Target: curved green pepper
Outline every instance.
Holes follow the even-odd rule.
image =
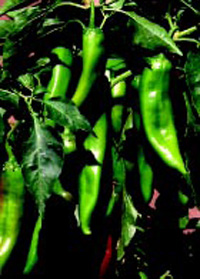
[[[73,96],[72,100],[78,107],[81,106],[84,101],[87,97],[96,81],[98,77],[103,71],[102,67],[106,66],[105,65],[105,61],[104,57],[105,53],[104,39],[105,41],[103,30],[94,26],[94,2],[91,5],[91,14],[89,27],[83,30],[82,47],[82,70],[80,78],[77,87]]]
[[[2,204],[0,210],[0,270],[2,270],[8,259],[17,241],[18,236],[20,231],[21,220],[23,213],[24,189],[24,183],[22,174],[21,169],[18,164],[12,152],[11,147],[6,143],[6,149],[8,153],[8,160],[5,164],[2,171],[1,176],[1,182],[3,186],[3,193]]]
[[[30,273],[32,270],[34,266],[38,260],[38,256],[37,252],[39,240],[39,237],[40,231],[42,227],[42,217],[43,216],[39,215],[37,220],[35,226],[32,236],[30,247],[26,263],[23,273],[26,274]]]
[[[152,185],[153,181],[153,172],[151,167],[149,163],[147,162],[143,147],[141,146],[143,145],[139,145],[138,150],[137,159],[138,163],[138,167],[140,179],[140,187],[142,196],[145,203],[149,203],[152,197],[153,193],[153,189]]]
[[[94,127],[93,131],[95,132],[96,137],[92,134],[89,135],[84,142],[85,149],[91,151],[94,157],[97,162],[92,165],[88,165],[84,166],[80,174],[79,179],[79,212],[81,229],[84,234],[91,234],[91,230],[90,225],[92,214],[95,208],[98,198],[101,182],[102,167],[104,160],[106,152],[107,140],[107,132],[108,128],[107,117],[105,112],[98,120]]]
[[[47,88],[47,92],[44,97],[45,101],[46,100],[53,98],[58,98],[63,101],[67,100],[66,99],[66,93],[70,83],[71,77],[71,69],[73,61],[73,58],[72,51],[68,48],[62,46],[58,46],[52,50],[52,54],[55,54],[60,62],[60,64],[56,64],[53,69],[52,72],[52,76],[49,83]]]
[[[169,166],[176,169],[180,172],[185,175],[187,172],[185,168],[184,164],[179,148],[178,140],[174,122],[173,115],[172,107],[170,98],[168,94],[170,76],[171,64],[169,60],[168,61],[162,53],[158,55],[149,59],[150,64],[150,68],[145,68],[141,77],[139,93],[140,101],[140,105],[144,129],[148,140],[154,149],[163,161]]]
[[[55,65],[52,71],[52,75],[49,83],[47,87],[47,92],[44,97],[44,100],[49,100],[53,98],[57,98],[64,103],[67,102],[67,96],[66,96],[68,88],[70,84],[72,73],[71,74],[71,69],[73,62],[73,58],[72,51],[68,48],[66,48],[62,46],[58,46],[52,50],[52,53],[56,55],[60,63]],[[65,127],[62,136],[64,147],[64,154],[68,154],[76,150],[76,142],[75,137],[67,127]]]
[[[150,164],[147,160],[144,147],[142,143],[143,142],[138,142],[137,149],[137,167],[139,175],[140,192],[143,200],[145,204],[149,203],[153,195],[153,172],[152,168]],[[135,112],[134,113],[134,122],[137,132],[141,134],[141,121],[139,113]],[[139,85],[139,84],[138,80],[136,85],[135,83],[135,86]],[[137,79],[139,79],[138,76]]]

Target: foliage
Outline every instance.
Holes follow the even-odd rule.
[[[82,29],[89,25],[90,11],[90,4],[76,1],[46,0],[37,2],[26,0],[8,0],[0,10],[1,14],[7,16],[8,20],[0,21],[1,54],[3,63],[0,73],[0,148],[2,152],[1,169],[7,160],[5,146],[7,139],[22,171],[26,189],[26,196],[23,223],[18,243],[7,265],[3,271],[3,275],[22,274],[27,256],[35,221],[40,214],[43,218],[40,238],[35,237],[39,243],[37,264],[33,267],[32,274],[38,276],[43,273],[48,274],[67,274],[73,271],[73,279],[81,268],[85,277],[98,278],[99,268],[103,258],[107,236],[113,234],[113,256],[105,278],[188,278],[189,273],[198,268],[194,263],[198,262],[200,251],[196,247],[198,231],[198,227],[188,219],[188,209],[200,205],[199,174],[200,159],[199,137],[200,127],[200,83],[199,64],[200,60],[199,23],[200,7],[198,1],[180,0],[175,1],[119,0],[97,2],[95,8],[95,23],[102,28],[105,35],[106,57],[106,70],[98,80],[86,102],[79,108],[70,100],[75,90],[82,67]],[[166,166],[152,149],[144,135],[143,127],[138,128],[137,120],[133,119],[133,127],[126,127],[130,112],[139,112],[138,92],[133,83],[148,63],[148,57],[163,52],[173,65],[171,76],[170,92],[181,153],[184,159],[188,173],[187,178]],[[127,92],[122,132],[116,137],[110,132],[108,154],[103,173],[102,185],[92,222],[93,233],[90,237],[82,235],[79,227],[78,206],[78,176],[82,167],[92,154],[83,148],[84,139],[90,134],[102,108],[110,110],[112,85],[123,80],[127,83]],[[50,51],[58,45],[69,47],[73,53],[72,79],[67,94],[67,102],[56,99],[44,100],[53,67],[57,62],[56,57]],[[145,155],[153,170],[153,191],[161,193],[156,202],[156,210],[142,199],[140,189],[140,174],[137,158],[137,151],[141,143],[144,147]],[[66,127],[76,141],[76,150],[68,155],[64,153],[63,131]],[[197,231],[187,239],[183,232],[190,226]],[[55,185],[59,180],[61,191],[56,191]],[[24,252],[19,252],[25,236]],[[2,192],[0,187],[0,211]],[[111,198],[111,207],[107,210]],[[29,230],[25,224],[30,224]],[[193,249],[192,253],[186,249]]]

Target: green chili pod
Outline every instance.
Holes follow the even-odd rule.
[[[20,231],[21,221],[23,214],[24,190],[24,183],[22,174],[21,169],[18,164],[12,152],[11,148],[7,142],[6,144],[6,149],[8,153],[8,160],[5,164],[3,168],[1,175],[1,182],[3,186],[3,196],[1,200],[0,213],[0,270],[2,270],[8,259],[17,241],[18,236]]]
[[[148,161],[146,157],[145,150],[143,144],[140,139],[137,145],[137,167],[139,175],[140,193],[145,204],[149,203],[152,197],[153,193],[153,171],[152,167]],[[134,115],[134,122],[137,133],[140,134],[140,138],[142,137],[141,124],[141,119],[139,114],[135,110]]]
[[[123,121],[124,109],[124,104],[119,103],[118,104],[117,99],[121,100],[119,99],[123,98],[126,94],[126,82],[124,81],[122,81],[118,83],[111,89],[111,93],[113,100],[114,98],[115,103],[112,107],[111,112],[111,119],[113,132],[116,134],[120,134],[121,131],[123,126]]]
[[[163,161],[169,166],[176,169],[180,172],[185,175],[187,172],[180,152],[176,130],[173,117],[173,113],[171,101],[168,92],[169,88],[170,76],[171,64],[169,60],[167,60],[163,54],[160,54],[150,59],[149,60],[150,64],[150,68],[145,68],[141,77],[139,93],[140,101],[140,105],[144,129],[148,140],[154,149]]]
[[[91,218],[97,202],[101,183],[101,179],[102,169],[106,151],[107,141],[107,133],[108,127],[106,114],[104,113],[98,120],[94,127],[93,131],[95,132],[96,138],[92,133],[87,137],[84,143],[85,149],[91,151],[94,157],[97,162],[92,165],[88,165],[84,166],[80,174],[79,179],[79,208],[80,222],[81,228],[84,234],[91,234],[91,230],[90,226]]]
[[[47,87],[47,92],[44,97],[44,100],[48,100],[53,98],[57,98],[60,100],[58,101],[66,102],[67,100],[67,91],[69,87],[71,79],[72,74],[71,72],[71,68],[73,64],[73,57],[71,49],[64,47],[60,46],[53,49],[52,53],[56,55],[60,63],[58,63],[53,67],[52,74],[50,81]],[[76,150],[76,142],[75,137],[67,127],[65,127],[62,136],[64,147],[64,154],[68,154]]]
[[[77,87],[73,96],[72,100],[79,108],[82,104],[89,94],[97,79],[102,72],[104,72],[105,64],[105,48],[104,43],[105,39],[103,31],[101,28],[95,27],[95,5],[94,0],[92,0],[90,4],[90,16],[89,27],[84,28],[83,32],[82,41],[82,70],[80,78]]]
[[[140,187],[142,196],[145,203],[149,203],[152,197],[153,193],[153,186],[152,188],[153,180],[153,173],[152,169],[150,165],[147,161],[145,155],[142,145],[139,145],[138,150],[137,158],[138,164],[138,169],[139,173]]]
[[[55,48],[51,52],[56,55],[59,61],[53,68],[52,72],[52,76],[49,83],[47,88],[47,92],[45,95],[45,100],[47,100],[53,98],[58,98],[63,101],[66,101],[66,95],[71,79],[71,69],[73,62],[73,58],[72,51],[68,48],[60,46]]]
[[[78,107],[81,106],[84,101],[87,97],[95,83],[99,75],[103,71],[99,71],[104,63],[104,56],[105,52],[104,41],[104,34],[102,30],[98,28],[92,28],[88,27],[83,32],[82,61],[83,65],[82,68],[82,72],[76,89],[74,94],[72,100]]]
[[[30,273],[32,270],[34,266],[38,260],[38,256],[37,252],[38,248],[39,238],[40,231],[42,227],[42,216],[39,216],[36,222],[35,227],[33,232],[32,237],[31,243],[28,255],[25,267],[23,273],[26,274]]]

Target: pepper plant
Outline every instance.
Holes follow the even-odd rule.
[[[44,0],[39,1],[25,0],[6,0],[0,11],[1,66],[0,71],[0,167],[0,276],[4,278],[49,276],[54,275],[75,278],[81,275],[91,279],[122,278],[157,279],[170,278],[189,278],[191,273],[197,271],[200,252],[199,219],[190,216],[200,205],[199,175],[200,99],[200,45],[199,36],[200,4],[193,0],[168,0],[164,1],[130,0],[82,1]]]

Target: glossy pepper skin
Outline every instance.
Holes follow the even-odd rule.
[[[89,94],[97,79],[99,75],[102,71],[101,67],[102,68],[105,63],[104,58],[105,53],[104,40],[104,35],[103,31],[99,28],[89,27],[84,30],[83,31],[82,54],[82,70],[80,78],[77,87],[73,96],[72,95],[72,100],[79,108],[85,100]]]
[[[139,175],[139,179],[141,195],[143,200],[145,204],[149,203],[153,195],[153,171],[152,167],[148,161],[146,157],[145,150],[143,145],[141,141],[139,141],[137,147],[137,167]],[[135,110],[134,115],[134,123],[138,134],[141,134],[141,118],[139,114]],[[139,82],[137,82],[138,87],[139,86]]]
[[[149,58],[150,68],[145,68],[143,72],[141,77],[139,93],[140,101],[140,105],[143,124],[147,139],[160,157],[167,165],[177,170],[184,175],[187,173],[184,164],[179,148],[176,130],[173,117],[173,113],[171,101],[168,92],[169,88],[170,76],[171,64],[169,60],[167,60],[163,54],[160,54],[150,59]]]
[[[116,84],[112,89],[111,87],[111,95],[115,103],[112,107],[111,112],[111,119],[113,132],[117,135],[119,135],[122,129],[123,125],[124,106],[124,105],[117,101],[126,96],[126,82],[124,81],[120,81],[120,82]]]
[[[111,263],[113,254],[113,238],[111,234],[109,234],[107,239],[107,243],[106,247],[105,254],[101,263],[99,275],[99,279],[103,279],[105,278]]]
[[[1,182],[3,186],[3,197],[1,200],[2,203],[0,207],[0,270],[2,270],[8,259],[17,241],[18,236],[20,231],[21,219],[23,215],[24,188],[24,183],[22,174],[21,169],[18,164],[13,154],[10,146],[6,143],[6,149],[8,153],[8,160],[5,164],[2,171],[1,176]]]
[[[40,231],[42,227],[42,216],[39,215],[37,220],[35,226],[32,236],[30,247],[26,263],[23,273],[25,274],[29,274],[32,270],[34,266],[38,260],[38,256],[37,252],[38,248],[39,238]]]
[[[84,142],[85,149],[91,152],[97,162],[91,165],[85,165],[82,170],[79,177],[79,210],[80,224],[82,232],[87,235],[91,234],[91,227],[90,229],[91,218],[97,202],[101,183],[101,177],[103,164],[106,152],[107,140],[108,126],[107,117],[105,113],[103,113],[98,120],[93,129],[94,134],[95,133],[96,137],[92,134],[89,135]]]
[[[52,53],[55,54],[60,62],[53,67],[52,74],[50,81],[47,87],[47,92],[44,97],[44,100],[49,100],[55,98],[56,98],[60,101],[65,102],[63,103],[67,102],[67,91],[69,87],[71,81],[72,71],[71,73],[71,68],[73,64],[73,55],[71,49],[62,46],[58,46],[52,50]],[[67,127],[65,127],[64,132],[63,130],[62,136],[64,147],[64,154],[68,154],[76,150],[76,142],[75,137]]]
[[[147,162],[144,150],[142,146],[140,145],[138,148],[138,152],[137,157],[139,174],[140,178],[139,177],[141,193],[143,198],[143,200],[145,203],[149,203],[152,197],[153,193],[153,172],[151,167],[149,163]]]
[[[58,46],[52,50],[52,54],[56,55],[59,62],[59,63],[55,65],[52,71],[52,75],[49,83],[47,89],[47,93],[44,98],[47,100],[53,98],[58,98],[65,102],[66,98],[66,93],[68,89],[71,79],[71,69],[73,62],[73,58],[72,51],[68,48],[62,46]]]

